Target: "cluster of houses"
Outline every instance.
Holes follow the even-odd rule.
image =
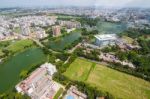
[[[2,40],[7,39],[5,38],[12,36],[10,37],[14,36],[14,34],[18,33],[22,35],[23,36],[28,36],[32,38],[40,39],[44,38],[48,36],[45,32],[45,30],[40,27],[48,27],[52,26],[52,32],[54,37],[60,36],[61,35],[61,31],[62,27],[65,27],[68,33],[69,33],[77,28],[80,28],[81,26],[80,22],[74,21],[69,21],[57,20],[57,16],[49,16],[43,15],[41,16],[27,16],[11,18],[0,17],[0,40]],[[57,22],[60,24],[56,25],[56,23]],[[20,38],[19,36],[18,38]]]
[[[99,55],[99,58],[103,60],[103,61],[116,63],[120,63],[122,65],[127,66],[134,69],[136,67],[130,62],[126,61],[122,61],[118,59],[115,55],[108,53],[101,53],[101,55]]]

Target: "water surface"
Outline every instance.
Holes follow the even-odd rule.
[[[31,48],[27,50],[14,56],[13,56],[10,58],[5,62],[1,64],[0,65],[0,93],[2,93],[12,88],[18,83],[19,79],[19,75],[22,70],[27,70],[32,67],[30,66],[36,65],[40,63],[46,59],[46,57],[42,51],[41,49],[37,48]]]

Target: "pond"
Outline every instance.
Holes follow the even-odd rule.
[[[75,31],[77,32],[72,32],[72,33],[65,35],[67,36],[61,37],[59,38],[58,36],[58,39],[51,41],[49,41],[45,44],[49,46],[49,48],[50,48],[57,51],[61,51],[66,47],[70,45],[75,41],[79,39],[81,36],[81,32],[79,31]]]
[[[13,56],[5,62],[1,64],[0,65],[0,93],[2,93],[8,91],[8,90],[13,88],[19,81],[19,75],[22,70],[28,70],[32,67],[30,66],[36,65],[46,60],[46,56],[41,49],[37,48],[30,48],[23,52],[16,54],[18,55]]]
[[[97,27],[96,27],[100,33],[118,33],[122,32],[127,29],[127,27],[125,23],[118,23],[104,22],[100,22],[102,21],[98,22]]]

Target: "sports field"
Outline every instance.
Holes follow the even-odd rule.
[[[78,80],[78,81],[82,81],[91,85],[91,86],[95,86],[99,89],[103,91],[106,91],[112,94],[115,98],[130,99],[150,99],[150,83],[146,81],[141,79],[124,73],[108,68],[108,67],[97,64],[96,66],[92,66],[93,63],[84,59],[77,58],[70,66],[65,73],[65,75],[71,79]],[[87,76],[87,80],[86,78]]]
[[[84,81],[87,79],[92,66],[92,63],[88,61],[78,58],[69,66],[69,67],[65,73],[64,74],[64,75],[73,80]]]

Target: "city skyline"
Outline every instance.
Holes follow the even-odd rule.
[[[0,3],[0,8],[7,7],[34,7],[38,6],[45,7],[43,6],[52,7],[67,6],[94,6],[99,7],[97,6],[110,7],[135,7],[150,8],[150,1],[148,0],[143,0],[145,1],[141,0],[100,0],[102,1],[96,0],[73,0],[75,1],[69,0],[31,0],[33,1],[29,0],[1,0]]]

